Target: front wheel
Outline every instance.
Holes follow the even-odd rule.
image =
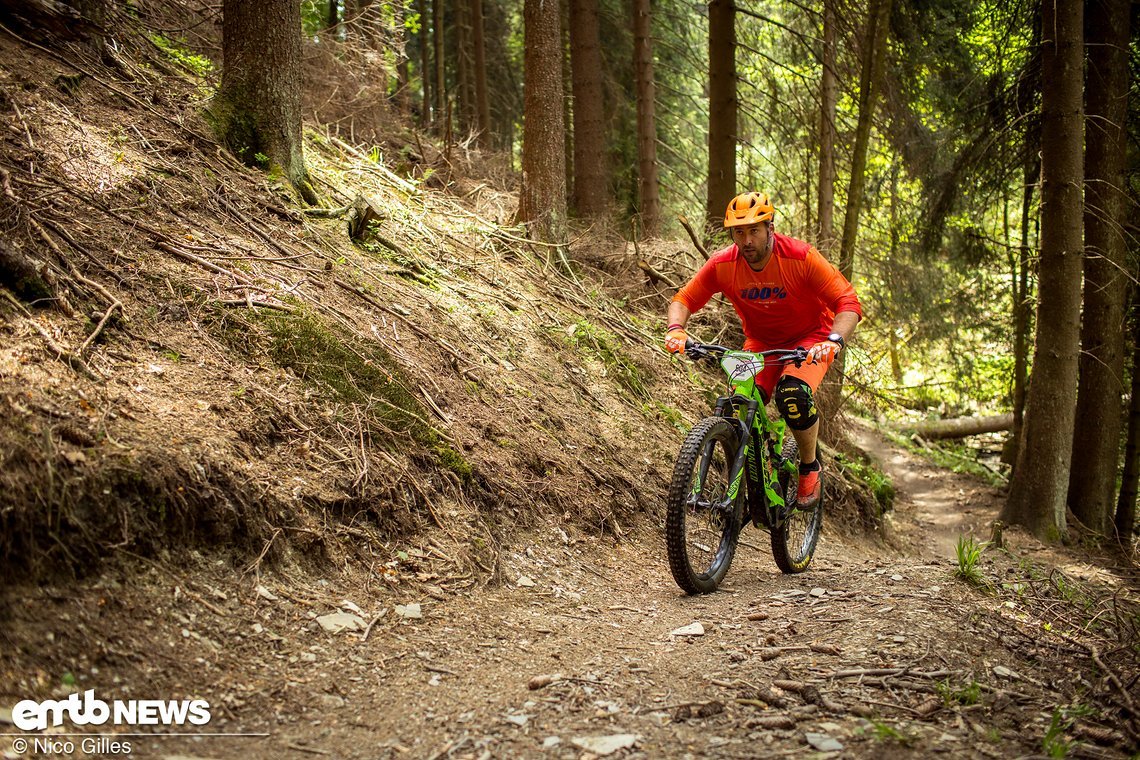
[[[709,593],[716,590],[727,572],[735,552],[741,526],[744,485],[742,477],[737,493],[730,497],[732,468],[739,448],[739,435],[729,420],[709,416],[694,426],[683,443],[676,462],[667,500],[665,534],[671,572],[678,585],[688,594]]]
[[[794,474],[781,472],[779,480],[786,506],[779,508],[771,534],[771,543],[775,562],[781,571],[789,574],[800,573],[806,570],[810,564],[821,532],[825,490],[821,488],[821,495],[814,508],[807,510],[797,509],[798,476]],[[781,454],[784,459],[798,467],[798,445],[790,433],[785,439]]]

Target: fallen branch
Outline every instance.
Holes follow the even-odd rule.
[[[644,259],[639,259],[638,264],[639,268],[646,273],[650,281],[650,284],[655,285],[659,282],[663,282],[673,289],[678,290],[679,286],[674,282],[670,278],[653,267]]]
[[[331,755],[330,751],[313,747],[309,747],[295,743],[290,743],[286,745],[289,749],[292,749],[304,753],[322,755]]]
[[[232,271],[216,265],[209,261],[184,251],[165,241],[158,241],[155,245],[162,250],[184,260],[195,264],[215,273],[226,275],[231,277],[242,284],[253,285],[252,281],[244,276]]]
[[[687,219],[683,215],[679,215],[678,220],[686,231],[697,250],[703,257],[706,261],[711,257],[705,247],[701,244],[698,238]]]
[[[351,145],[330,134],[328,141],[364,162],[367,167],[387,180],[396,187],[409,194],[418,194],[418,189],[413,184],[393,173],[380,163]]]
[[[96,327],[76,352],[77,356],[81,357],[98,336],[100,335],[111,316],[117,309],[121,312],[123,308],[121,301],[116,300],[106,310]]]
[[[334,283],[338,286],[357,296],[366,302],[385,313],[399,320],[409,327],[414,333],[426,340],[431,340],[458,362],[477,368],[479,366],[464,358],[442,340],[428,332],[394,310],[378,302],[362,290],[338,278],[334,278]],[[464,373],[456,367],[456,372]]]
[[[55,341],[47,330],[37,323],[32,316],[14,296],[5,289],[1,291],[6,299],[16,307],[27,319],[27,323],[34,329],[53,352],[62,359],[74,370],[91,380],[98,382],[102,381],[89,367],[82,358],[65,349]]]
[[[367,641],[369,635],[375,624],[387,614],[388,609],[384,608],[381,612],[374,617],[368,624],[362,636],[362,643]]]
[[[249,299],[235,299],[231,300],[211,301],[210,303],[226,307],[241,307],[254,308],[258,307],[275,310],[291,314],[295,311],[286,305]]]
[[[906,667],[898,668],[858,669],[851,669],[836,671],[824,677],[834,679],[856,677],[876,677],[905,675],[917,678],[938,679],[957,673],[957,671],[951,670],[923,671],[913,671]]]
[[[915,432],[924,439],[952,439],[987,433],[1006,431],[1011,429],[1013,424],[1013,414],[978,417],[967,417],[921,422],[911,425],[904,425],[899,427]]]
[[[336,208],[307,208],[301,210],[304,215],[313,218],[324,218],[328,219],[341,217],[349,211],[352,207],[348,205]]]

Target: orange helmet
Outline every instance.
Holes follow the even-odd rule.
[[[774,207],[770,202],[767,193],[749,192],[737,196],[728,204],[724,222],[726,228],[751,225],[769,221],[773,219],[775,211]]]

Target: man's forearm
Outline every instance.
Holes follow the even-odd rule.
[[[849,340],[853,334],[855,330],[860,318],[856,312],[846,311],[835,314],[832,330],[842,336],[845,342]]]
[[[682,302],[674,300],[670,303],[667,313],[667,325],[676,325],[685,326],[691,314],[690,310]]]

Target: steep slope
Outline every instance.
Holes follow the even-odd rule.
[[[516,197],[449,170],[449,186],[432,191],[434,172],[394,160],[418,179],[395,175],[380,147],[367,152],[342,141],[329,126],[306,131],[307,159],[327,207],[303,210],[278,179],[244,167],[218,146],[200,117],[210,89],[196,68],[181,66],[190,54],[132,27],[109,66],[79,46],[51,48],[1,35],[0,164],[5,272],[32,272],[27,282],[9,281],[0,304],[0,392],[6,420],[0,428],[0,564],[15,573],[85,572],[113,547],[150,555],[163,546],[226,547],[237,559],[372,560],[371,548],[394,536],[427,529],[446,533],[470,568],[496,574],[498,545],[512,529],[553,513],[595,531],[619,533],[638,513],[656,517],[682,429],[703,414],[717,379],[672,361],[657,347],[666,292],[641,284],[635,256],[621,240],[582,236],[571,251],[584,265],[570,278],[548,264],[548,251],[510,226]],[[671,243],[649,243],[679,261],[696,262]],[[701,317],[718,328],[731,320],[715,307]]]
[[[68,559],[80,567],[109,540],[137,548],[177,535],[198,543],[232,542],[254,553],[279,532],[294,540],[368,524],[387,532],[430,525],[487,541],[485,564],[494,565],[492,523],[529,520],[536,510],[574,511],[583,521],[616,530],[620,511],[647,505],[666,472],[668,429],[647,390],[667,365],[653,352],[651,335],[605,298],[545,270],[528,243],[500,226],[511,199],[479,189],[465,203],[417,188],[328,134],[308,133],[308,159],[332,206],[364,194],[380,213],[362,246],[351,244],[343,220],[302,215],[279,184],[237,164],[213,143],[195,111],[193,80],[140,74],[139,81],[112,83],[106,70],[85,76],[55,57],[5,39],[3,180],[7,246],[41,270],[53,297],[3,302],[5,346],[0,373],[8,420],[4,427],[5,554],[13,565]],[[172,119],[127,91],[151,86],[187,106]]]

